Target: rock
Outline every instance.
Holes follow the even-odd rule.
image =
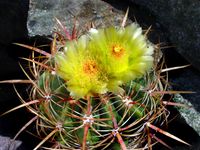
[[[12,140],[8,137],[6,137],[0,136],[0,150],[17,150],[21,144],[23,142],[19,141],[17,141],[13,140],[15,141]]]
[[[195,108],[195,106],[194,106],[186,99],[181,96],[182,95],[176,94],[174,98],[174,101],[178,103],[182,103],[190,107],[190,108],[181,107],[177,107],[177,108],[179,111],[182,117],[186,120],[187,124],[189,124],[199,135],[200,137],[200,114]]]
[[[169,1],[163,0],[129,0],[130,2],[138,5],[138,6],[146,8],[152,15],[156,17],[157,21],[164,27],[172,44],[172,45],[176,46],[176,50],[186,59],[191,63],[199,70],[200,70],[200,20],[200,1],[198,0],[175,0],[177,1],[171,0],[167,0]]]
[[[170,80],[173,84],[174,91],[175,90],[191,91],[195,92],[191,94],[182,94],[182,96],[190,102],[193,106],[196,111],[200,112],[200,105],[199,101],[200,97],[200,74],[199,72],[194,70],[194,69],[190,67],[190,68],[185,69],[180,72],[179,75],[180,76],[171,77]]]
[[[169,72],[169,82],[172,86],[173,90],[182,91],[191,91],[195,93],[189,94],[182,94],[177,97],[176,95],[175,101],[179,102],[180,103],[184,103],[191,106],[191,108],[189,109],[178,107],[177,108],[180,113],[182,116],[191,127],[200,135],[200,129],[199,125],[200,119],[199,115],[200,111],[200,105],[199,101],[200,97],[200,72],[193,67],[191,66],[189,67]],[[180,66],[189,63],[181,57],[178,53],[171,50],[166,50],[165,56],[166,58],[166,62],[168,67]]]
[[[183,103],[187,105],[191,106],[191,108],[185,108],[179,107],[177,108],[180,113],[182,116],[186,121],[199,135],[200,137],[200,125],[199,127],[200,121],[200,102],[199,104],[200,94],[200,73],[191,68],[189,68],[185,69],[180,74],[179,72],[179,76],[174,77],[170,78],[170,80],[173,84],[174,91],[175,90],[192,91],[196,93],[190,94],[176,95],[174,99],[175,101],[179,103]]]
[[[113,11],[113,8],[108,4],[102,1],[82,0],[83,1],[75,0],[60,0],[55,2],[55,0],[42,0],[44,1],[36,0],[32,0],[30,4],[30,8],[29,12],[27,25],[29,33],[29,36],[42,35],[50,35],[54,30],[55,25],[56,27],[56,23],[55,18],[58,18],[63,24],[65,26],[70,30],[73,28],[75,18],[77,19],[77,23],[80,28],[80,30],[87,29],[87,25],[88,27],[92,21],[95,25],[97,27],[101,25],[101,27],[112,25],[118,23],[122,21],[123,16],[122,12],[117,12]]]

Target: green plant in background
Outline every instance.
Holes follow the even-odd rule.
[[[6,114],[10,112],[23,107],[27,107],[29,111],[35,115],[19,132],[14,139],[28,126],[34,122],[36,123],[36,130],[38,135],[43,139],[35,148],[35,150],[42,146],[47,141],[49,141],[52,149],[80,149],[84,150],[89,149],[121,149],[125,150],[131,147],[131,149],[151,149],[154,144],[158,142],[170,148],[167,144],[156,136],[158,132],[183,143],[189,144],[159,128],[167,126],[168,112],[165,105],[173,103],[162,99],[165,94],[173,93],[173,91],[167,91],[167,75],[161,75],[162,72],[166,72],[167,70],[162,69],[163,63],[155,63],[153,56],[156,46],[146,39],[147,30],[144,34],[139,24],[134,23],[125,27],[110,27],[103,29],[97,29],[91,28],[87,34],[82,35],[78,38],[76,34],[70,35],[67,31],[65,35],[56,33],[52,41],[51,53],[49,53],[35,47],[19,44],[18,45],[31,49],[33,53],[31,58],[23,58],[31,64],[29,68],[33,78],[31,78],[23,69],[29,80],[21,80],[3,81],[3,83],[7,82],[16,83],[30,83],[32,87],[29,93],[29,99],[24,101],[15,88],[18,95],[23,104],[3,114]],[[36,57],[34,52],[38,52],[40,55]],[[57,22],[63,27],[59,21]]]

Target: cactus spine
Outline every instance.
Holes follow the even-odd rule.
[[[36,120],[36,127],[38,135],[44,136],[42,141],[37,145],[35,149],[39,148],[44,142],[49,141],[52,149],[80,149],[84,150],[89,149],[121,149],[126,150],[129,144],[133,148],[149,148],[157,142],[153,130],[159,131],[159,132],[186,144],[187,143],[162,130],[157,127],[167,123],[168,112],[163,101],[164,94],[167,93],[167,85],[164,78],[160,74],[162,69],[156,62],[153,66],[153,53],[155,46],[147,40],[146,36],[142,34],[142,30],[135,22],[127,27],[99,29],[91,29],[88,34],[77,38],[74,36],[64,40],[64,36],[58,34],[53,38],[51,53],[48,53],[36,48],[30,47],[20,44],[19,45],[30,48],[34,51],[38,52],[45,57],[33,57],[27,60],[32,63],[31,71],[35,79],[32,79],[27,75],[32,86],[30,93],[30,98],[28,102],[23,101],[26,107],[37,116],[34,121]],[[152,137],[155,139],[153,143]]]

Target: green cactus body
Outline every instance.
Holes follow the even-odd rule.
[[[43,101],[39,104],[39,108],[41,115],[45,117],[49,121],[42,120],[44,127],[43,127],[46,132],[50,132],[49,126],[53,129],[53,127],[58,126],[60,127],[60,133],[55,134],[54,138],[63,148],[72,149],[76,148],[81,149],[83,141],[84,133],[84,128],[87,124],[89,127],[87,134],[87,143],[86,141],[87,148],[91,149],[101,147],[107,147],[111,148],[114,147],[120,149],[120,144],[116,144],[112,139],[116,139],[115,130],[121,134],[127,135],[123,137],[126,144],[127,140],[135,133],[139,132],[138,128],[143,124],[140,122],[132,126],[133,123],[145,117],[149,112],[153,113],[152,108],[157,106],[152,106],[157,101],[154,97],[148,98],[144,95],[148,92],[144,90],[148,88],[148,85],[145,80],[145,78],[136,79],[122,85],[124,91],[124,95],[118,95],[113,93],[109,93],[95,96],[90,98],[90,112],[87,116],[88,103],[86,99],[82,98],[77,100],[71,97],[64,80],[59,77],[58,75],[50,73],[49,71],[46,71],[41,74],[37,83],[39,88],[45,93],[49,93],[48,97]],[[38,98],[42,98],[38,92]],[[120,131],[121,128],[124,131]]]
[[[40,63],[35,63],[33,58],[33,68],[36,73],[34,81],[33,88],[30,93],[31,99],[40,101],[31,107],[31,111],[37,112],[38,118],[36,126],[39,136],[41,131],[52,144],[52,149],[80,149],[84,150],[89,149],[121,149],[126,150],[127,145],[132,143],[133,148],[152,147],[149,141],[150,137],[148,125],[156,123],[159,124],[166,122],[166,110],[162,103],[162,92],[158,92],[164,90],[160,75],[157,66],[153,66],[153,56],[154,46],[147,40],[146,36],[142,34],[142,29],[134,23],[126,27],[116,28],[112,27],[104,29],[91,29],[88,35],[84,35],[77,39],[71,41],[69,40],[63,44],[59,38],[55,40],[58,48],[50,54],[45,55],[49,57]]]

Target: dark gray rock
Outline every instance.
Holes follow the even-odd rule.
[[[108,4],[102,1],[96,0],[95,1],[91,0],[59,0],[55,2],[55,0],[42,0],[44,1],[36,0],[32,0],[30,4],[30,8],[29,12],[27,25],[29,33],[29,36],[42,35],[51,35],[54,30],[54,27],[56,27],[56,23],[55,18],[58,18],[63,24],[66,28],[70,30],[73,28],[74,22],[74,18],[76,18],[78,27],[80,28],[79,31],[84,32],[83,30],[87,29],[87,25],[88,27],[92,21],[95,25],[97,27],[101,25],[101,27],[112,25],[121,22],[122,18],[122,12],[113,12],[112,7]]]
[[[177,108],[180,113],[182,116],[186,121],[199,135],[200,137],[200,105],[199,101],[200,97],[200,72],[191,67],[187,67],[189,68],[182,69],[177,72],[175,73],[177,74],[170,74],[170,82],[172,83],[173,87],[174,90],[191,91],[195,92],[196,93],[188,94],[176,95],[174,99],[175,101],[179,103],[183,103],[189,106],[191,106],[190,108],[178,107]]]
[[[173,88],[176,90],[192,91],[196,93],[188,94],[182,94],[184,98],[188,99],[193,106],[194,104],[194,109],[199,112],[200,112],[200,101],[199,103],[200,95],[200,73],[191,68],[189,68],[182,70],[182,72],[178,75],[180,76],[172,77],[171,76],[170,80],[173,84]]]
[[[177,107],[177,108],[179,111],[182,117],[184,118],[188,125],[190,125],[199,135],[200,137],[200,125],[199,127],[200,121],[200,113],[194,108],[196,107],[191,104],[193,103],[191,103],[186,99],[180,95],[178,94],[176,94],[174,98],[174,102],[175,101],[178,103],[182,103],[186,105],[190,106],[190,108],[181,107]]]
[[[136,4],[145,8],[156,17],[157,21],[166,29],[168,36],[171,42],[176,48],[178,52],[198,69],[200,70],[200,16],[200,1],[198,0],[128,0],[130,1],[135,4]]]

